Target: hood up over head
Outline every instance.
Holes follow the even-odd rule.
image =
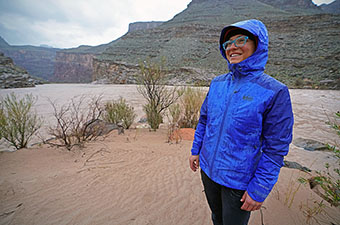
[[[264,24],[258,20],[252,19],[238,22],[230,25],[224,28],[221,33],[220,40],[220,51],[222,55],[228,62],[228,66],[230,71],[238,70],[240,72],[245,73],[255,71],[259,71],[263,72],[268,59],[268,33],[266,28]],[[251,56],[237,64],[230,64],[226,56],[225,51],[221,45],[234,34],[239,33],[247,35],[249,33],[255,37],[256,49],[254,53]]]

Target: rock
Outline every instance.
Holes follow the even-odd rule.
[[[97,120],[90,121],[85,124],[86,127],[85,130],[86,135],[91,136],[101,136],[105,135],[109,133],[113,130],[118,130],[118,134],[120,134],[124,133],[124,129],[122,125],[119,125],[111,123],[99,119],[95,119]]]
[[[293,144],[298,147],[303,148],[306,150],[311,151],[324,151],[329,150],[326,144],[313,140],[309,139],[299,138],[297,138],[293,140]]]
[[[311,169],[308,168],[303,166],[296,162],[292,162],[290,161],[284,160],[284,167],[295,169],[296,169],[306,172],[311,172]]]
[[[135,31],[140,30],[152,29],[157,27],[164,23],[165,22],[159,21],[151,21],[149,22],[138,22],[130,23],[129,26],[128,32],[131,32]]]
[[[330,84],[335,83],[335,80],[332,80],[328,79],[326,80],[322,80],[321,79],[320,84]]]
[[[147,123],[147,118],[148,117],[144,116],[143,117],[142,116],[138,122],[139,123]]]
[[[57,49],[53,48],[49,48],[30,46],[11,46],[4,40],[0,37],[0,51],[13,60],[15,64],[25,69],[30,75],[35,76],[44,80],[50,80],[54,72],[55,56]]]
[[[30,76],[27,71],[23,69],[16,66],[11,58],[7,57],[2,53],[0,53],[0,88],[4,89],[5,88],[17,88],[30,87],[34,87],[36,83],[37,84],[39,84],[43,81],[40,81]]]
[[[63,82],[84,83],[88,83],[92,81],[93,68],[92,63],[93,65],[93,54],[81,53],[77,53],[62,51],[57,51],[56,54],[54,73],[50,80],[57,82]]]

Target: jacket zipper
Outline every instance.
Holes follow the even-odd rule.
[[[217,143],[217,144],[214,151],[213,156],[211,159],[210,165],[213,165],[215,161],[216,154],[220,143],[221,138],[222,134],[221,136],[224,126],[224,122],[229,109],[229,105],[232,97],[233,97],[234,93],[235,94],[240,90],[236,90],[239,88],[239,79],[235,79],[234,74],[232,79],[238,81],[232,86],[236,86],[235,87],[228,98],[227,105],[225,111],[223,115],[222,122],[220,129],[218,138]],[[210,171],[211,177],[214,177],[213,172],[213,166],[210,166]]]

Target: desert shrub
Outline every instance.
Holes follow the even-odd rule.
[[[185,87],[180,90],[182,94],[179,100],[179,102],[169,108],[169,122],[171,127],[175,125],[181,128],[196,128],[197,126],[200,114],[200,109],[204,100],[205,96],[205,92],[200,88]]]
[[[181,104],[182,108],[182,118],[179,120],[181,121],[179,125],[184,128],[192,128],[196,129],[198,122],[200,114],[200,109],[205,97],[205,93],[202,89],[198,88],[186,87],[184,90],[183,94],[180,99]]]
[[[96,96],[89,99],[85,96],[76,97],[71,99],[69,103],[59,106],[55,102],[49,101],[53,108],[53,115],[56,120],[56,125],[49,127],[49,133],[53,138],[59,142],[59,144],[54,142],[48,142],[48,144],[65,147],[70,150],[76,145],[82,147],[85,141],[94,140],[102,133],[98,131],[99,127],[98,126],[95,130],[92,125],[99,120],[103,111],[101,100],[102,96]]]
[[[163,122],[163,117],[159,108],[154,105],[149,103],[149,104],[144,105],[143,108],[145,112],[147,117],[147,121],[151,128],[154,130],[158,129],[160,124]]]
[[[107,102],[105,105],[105,110],[103,115],[103,119],[108,122],[115,124],[119,124],[121,123],[124,128],[125,129],[129,129],[136,117],[133,106],[129,106],[124,98],[120,97],[119,100],[115,101]]]
[[[179,125],[181,117],[181,107],[179,103],[177,103],[172,105],[169,107],[168,122],[169,120],[168,133],[168,140],[169,144],[173,140],[175,139],[177,144],[181,139],[180,135],[179,137],[179,132],[176,132],[180,129]]]
[[[138,74],[136,78],[139,84],[137,88],[138,92],[147,100],[147,104],[143,108],[147,115],[147,119],[148,123],[153,130],[155,130],[159,128],[160,123],[162,123],[164,111],[169,107],[179,98],[181,94],[176,87],[171,88],[166,86],[167,76],[167,71],[165,68],[165,61],[163,60],[159,63],[152,63],[149,58],[146,62],[140,63],[140,74]]]
[[[19,149],[27,147],[28,143],[32,136],[41,127],[42,123],[40,119],[35,112],[32,111],[32,108],[36,101],[36,99],[31,95],[26,94],[23,98],[19,99],[17,97],[13,92],[0,101],[0,137],[4,139],[17,149]]]

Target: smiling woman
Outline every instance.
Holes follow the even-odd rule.
[[[286,86],[263,72],[268,58],[268,33],[265,25],[260,20],[246,20],[227,26],[222,30],[220,38],[220,51],[223,57],[227,60],[230,72],[219,76],[212,80],[208,93],[201,108],[199,122],[197,126],[189,160],[190,167],[194,172],[201,166],[201,175],[207,200],[211,210],[213,223],[217,225],[247,225],[251,211],[259,210],[276,182],[283,163],[283,157],[287,155],[292,138],[293,116],[289,92]]]

